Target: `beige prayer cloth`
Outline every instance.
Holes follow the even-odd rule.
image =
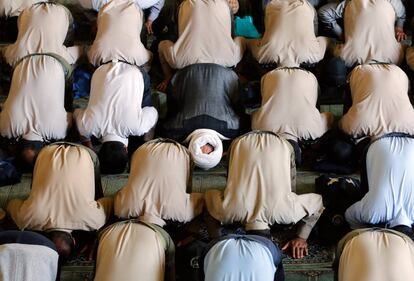
[[[348,2],[345,7],[344,16],[345,44],[338,45],[335,51],[337,56],[340,56],[345,62],[347,66],[352,66],[356,63],[360,64],[375,60],[381,62],[400,64],[404,56],[404,46],[398,42],[395,37],[395,25],[396,17],[394,9],[388,0],[354,0]]]
[[[246,224],[246,230],[256,230],[267,229],[275,223],[282,224],[296,223],[303,218],[317,213],[323,208],[321,195],[309,194],[298,195],[291,191],[292,181],[291,176],[291,158],[293,150],[288,141],[272,133],[267,132],[253,131],[233,141],[230,150],[229,167],[227,185],[224,191],[208,190],[205,195],[206,206],[211,216],[225,224],[230,224],[234,222],[241,222]]]
[[[61,64],[55,58],[48,56],[34,56],[25,59],[17,66],[13,73],[10,91],[6,100],[0,113],[0,134],[4,137],[11,139],[21,137],[26,140],[35,141],[57,140],[64,139],[70,122],[70,114],[66,112],[64,107],[65,91],[65,75]]]
[[[140,66],[149,62],[152,56],[151,52],[146,49],[141,41],[140,35],[144,19],[143,11],[132,1],[122,0],[117,1],[112,1],[102,7],[98,14],[97,23],[97,35],[88,53],[89,62],[95,66],[114,60],[120,60]]]
[[[414,70],[414,47],[409,47],[408,49],[407,47],[406,54],[406,59],[408,66],[412,69],[410,70]]]
[[[316,106],[318,95],[318,82],[315,76],[310,72],[302,69],[294,68],[279,68],[270,72],[263,76],[261,81],[262,105],[260,109],[252,113],[252,129],[270,131],[280,134],[289,139],[315,139],[321,137],[329,128],[333,120],[332,114],[328,113],[321,113],[317,110]]]
[[[67,48],[63,45],[65,41],[68,32],[69,24],[72,24],[72,16],[68,9],[62,5],[49,3],[42,3],[30,7],[22,12],[18,19],[18,37],[15,43],[6,47],[4,51],[4,56],[7,63],[13,66],[22,58],[30,54],[41,53],[53,53],[58,55],[65,59],[70,64],[74,64],[81,55],[81,47],[77,46]]]
[[[96,272],[94,281],[134,281],[139,279],[141,281],[163,281],[165,270],[165,243],[157,232],[153,229],[143,224],[135,222],[128,221],[114,224],[105,229],[100,235],[97,255]]]
[[[245,47],[244,39],[240,37],[232,38],[232,14],[227,0],[185,0],[179,7],[178,25],[179,39],[174,43],[171,41],[161,41],[159,45],[159,53],[161,61],[166,61],[172,68],[181,69],[189,65],[199,63],[213,63],[228,67],[234,66],[242,59]]]
[[[315,37],[314,20],[316,13],[315,9],[307,0],[273,0],[266,6],[265,15],[265,32],[263,38],[256,40],[250,40],[249,46],[254,57],[260,63],[276,63],[282,66],[298,66],[302,63],[316,63],[323,59],[327,46],[329,41],[327,37]]]
[[[13,17],[17,16],[25,9],[36,3],[43,2],[47,2],[47,0],[1,0],[0,3],[0,17]]]
[[[182,222],[188,222],[201,213],[203,206],[203,194],[199,193],[186,194],[187,186],[191,181],[191,172],[192,166],[190,154],[185,147],[173,141],[159,139],[147,143],[143,145],[133,154],[129,178],[127,184],[116,194],[114,205],[115,215],[123,219],[130,218],[138,218],[143,221],[156,224],[161,226],[165,225],[165,220],[172,220]]]
[[[107,199],[103,198],[97,201],[94,200],[95,192],[94,165],[88,151],[80,146],[58,144],[47,146],[41,150],[36,161],[33,173],[32,188],[29,197],[24,201],[16,199],[12,200],[8,203],[7,209],[15,223],[21,230],[28,229],[42,231],[54,229],[71,230],[83,230],[87,231],[99,229],[104,225],[110,212],[111,205],[106,203]]]
[[[414,134],[414,110],[410,102],[408,94],[409,81],[407,75],[398,66],[385,64],[368,64],[357,66],[352,72],[350,78],[350,85],[353,104],[347,113],[342,118],[339,123],[339,127],[346,133],[356,138],[364,136],[379,136],[393,132],[398,132],[410,134]]]
[[[342,253],[339,264],[338,281],[403,281],[412,280],[414,275],[414,244],[412,240],[404,234],[387,230],[382,231],[367,229],[367,230],[347,241]]]

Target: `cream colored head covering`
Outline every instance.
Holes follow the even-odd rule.
[[[223,149],[222,140],[227,140],[229,139],[215,131],[210,129],[197,129],[190,134],[184,141],[184,143],[190,142],[188,148],[196,166],[206,170],[210,169],[216,166],[220,161],[222,157]],[[209,143],[214,149],[211,153],[207,154],[203,153],[201,149],[202,145],[203,146]]]

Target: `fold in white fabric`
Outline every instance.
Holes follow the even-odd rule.
[[[184,143],[190,142],[188,148],[196,166],[206,170],[210,169],[216,166],[221,160],[223,151],[222,140],[227,140],[229,139],[215,131],[210,129],[197,129],[190,134],[184,141]],[[207,154],[203,153],[201,149],[202,145],[203,146],[209,143],[214,149],[211,153]]]

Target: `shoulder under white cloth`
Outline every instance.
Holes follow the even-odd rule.
[[[37,245],[32,245],[12,243],[13,244],[8,244],[0,245],[0,275],[3,280],[14,280],[37,281],[52,281],[56,280],[58,263],[58,256],[57,252],[45,246]]]
[[[227,140],[229,139],[215,131],[210,129],[197,129],[190,134],[184,141],[184,143],[190,142],[188,148],[191,154],[196,165],[201,168],[207,170],[212,168],[216,166],[221,160],[223,151],[222,140]],[[210,154],[206,154],[201,151],[201,147],[209,143],[214,149]]]

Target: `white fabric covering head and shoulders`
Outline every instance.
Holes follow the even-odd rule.
[[[212,216],[223,223],[229,224],[235,222],[240,222],[246,224],[246,230],[256,230],[267,229],[275,223],[284,224],[296,223],[307,215],[315,214],[323,207],[321,196],[316,194],[306,194],[298,195],[292,192],[292,173],[297,172],[292,167],[293,148],[288,141],[270,132],[253,131],[234,140],[231,146],[227,184],[224,191],[212,190],[207,191],[205,195],[206,206]]]
[[[140,35],[144,19],[144,13],[133,1],[123,0],[111,1],[102,7],[99,12],[97,20],[97,35],[88,53],[88,57],[91,64],[97,66],[115,59],[122,60],[140,66],[149,62],[152,56],[151,52],[146,49],[141,41]]]
[[[69,27],[73,20],[70,12],[65,6],[54,3],[40,3],[30,7],[22,12],[18,19],[18,37],[15,43],[6,47],[4,51],[4,56],[7,63],[13,66],[22,58],[30,54],[43,53],[53,53],[58,55],[64,59],[70,64],[74,64],[81,54],[81,48],[77,46],[71,47],[65,47],[64,44],[68,31]]]
[[[146,133],[155,126],[158,119],[158,115],[157,110],[153,107],[147,107],[141,108],[144,90],[144,83],[143,76],[140,69],[136,66],[121,62],[112,62],[101,66],[94,72],[91,83],[91,91],[89,101],[86,109],[79,109],[75,110],[74,115],[77,125],[79,131],[82,136],[89,137],[92,135],[105,141],[118,141],[128,145],[128,136],[140,136]]]
[[[8,280],[43,281],[55,281],[57,276],[58,262],[58,253],[54,250],[46,246],[14,243],[0,245],[0,274],[1,280],[8,281]]]
[[[253,55],[259,63],[276,63],[282,66],[298,66],[302,63],[316,63],[323,59],[328,43],[328,38],[324,37],[315,37],[314,20],[316,16],[316,10],[307,0],[272,0],[267,5],[265,9],[265,32],[263,36],[260,40],[252,40],[249,44]]]
[[[163,281],[165,274],[165,267],[169,262],[170,255],[174,255],[174,243],[165,231],[161,227],[133,220],[129,220],[116,223],[109,226],[100,233],[97,257],[95,281],[112,281],[116,280],[129,281],[135,281],[139,275],[139,281]]]
[[[389,227],[393,227],[399,225],[411,226],[414,222],[414,167],[413,163],[414,155],[414,139],[410,137],[388,137],[388,136],[375,141],[371,144],[368,150],[366,158],[366,168],[368,184],[368,193],[360,200],[347,209],[345,215],[346,219],[352,228],[356,228],[371,224],[384,224]]]
[[[261,81],[262,103],[261,108],[252,114],[252,130],[260,130],[271,131],[278,133],[287,138],[296,140],[301,139],[316,139],[322,136],[330,127],[333,120],[332,114],[328,113],[320,113],[316,107],[318,95],[318,82],[315,76],[310,72],[303,69],[295,68],[286,68],[282,67],[274,70],[264,75]]]
[[[209,250],[204,260],[204,267],[205,281],[215,281],[219,280],[234,281],[273,281],[276,270],[272,255],[268,248],[257,242],[245,239],[227,239],[218,242]]]
[[[49,2],[46,0],[1,0],[0,3],[0,17],[12,17],[19,16],[22,11],[27,8],[34,4],[42,2]]]
[[[0,134],[4,137],[11,139],[16,138],[21,138],[32,141],[41,141],[60,140],[66,137],[67,129],[71,122],[71,115],[67,113],[64,107],[65,95],[65,76],[63,68],[59,61],[49,56],[35,56],[24,59],[15,69],[13,73],[10,91],[0,114]]]
[[[182,2],[179,8],[178,23],[178,31],[179,39],[174,43],[167,40],[160,42],[159,49],[160,56],[164,57],[167,62],[172,68],[181,69],[189,65],[199,63],[213,63],[227,67],[234,66],[242,59],[245,47],[243,39],[239,37],[232,39],[232,14],[227,0],[187,0]]]
[[[346,133],[356,138],[364,136],[372,136],[379,137],[382,135],[393,132],[398,132],[410,134],[414,134],[414,109],[410,102],[408,94],[409,82],[407,75],[398,66],[390,64],[372,63],[362,65],[355,67],[350,76],[350,84],[352,99],[352,106],[339,122],[339,127]]]
[[[352,66],[356,63],[360,64],[375,60],[382,62],[400,64],[404,57],[405,47],[396,40],[394,28],[396,20],[396,13],[390,1],[384,0],[355,0],[348,1],[345,7],[344,16],[345,44],[341,45],[335,50],[336,54],[342,58],[348,67]]]
[[[9,202],[7,207],[13,220],[21,230],[28,229],[38,231],[43,231],[57,229],[68,231],[75,230],[83,230],[87,231],[96,230],[102,227],[105,223],[107,218],[103,206],[94,199],[95,195],[95,182],[94,163],[87,149],[80,145],[52,144],[42,149],[39,154],[36,161],[33,173],[32,187],[29,197],[24,201],[14,199]]]
[[[337,252],[339,260],[338,277],[338,281],[404,281],[411,280],[414,275],[414,243],[409,237],[399,232],[388,229],[369,228],[353,231],[346,235],[339,243]]]
[[[187,193],[187,187],[191,182],[192,163],[190,154],[186,148],[180,144],[174,141],[166,139],[156,139],[145,144],[136,150],[132,157],[130,173],[127,184],[116,194],[114,204],[115,215],[123,219],[132,218],[138,218],[143,221],[156,224],[161,226],[165,226],[165,220],[172,220],[180,222],[188,222],[201,213],[204,204],[203,194],[199,193]]]

